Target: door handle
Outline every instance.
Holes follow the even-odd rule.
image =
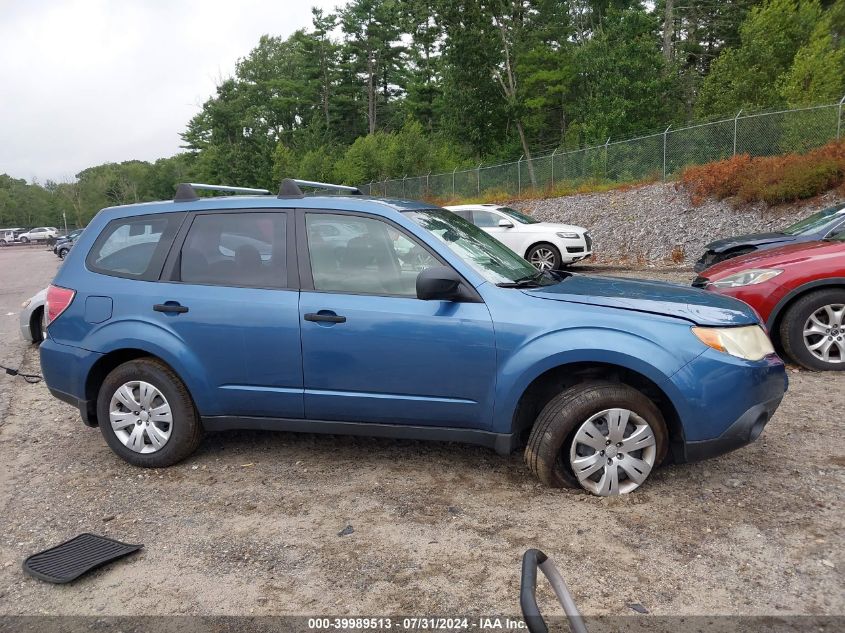
[[[346,317],[337,315],[333,313],[323,312],[317,313],[306,313],[304,316],[304,320],[314,322],[342,323],[346,323]]]
[[[179,314],[188,312],[190,308],[183,306],[176,302],[168,302],[164,304],[157,304],[153,306],[153,310],[155,311],[167,313],[175,313]]]

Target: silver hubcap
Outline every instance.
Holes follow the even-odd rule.
[[[651,473],[656,457],[656,440],[650,425],[635,412],[625,409],[608,409],[595,414],[583,423],[577,431],[570,449],[570,464],[581,486],[596,495],[607,496],[629,493],[639,487]]]
[[[127,448],[139,453],[153,453],[163,448],[169,439],[172,431],[172,414],[170,406],[163,394],[151,384],[143,381],[130,381],[118,388],[112,397],[109,410],[110,422],[116,436]]]
[[[806,347],[815,357],[824,362],[836,364],[845,363],[845,304],[833,304],[822,307],[811,315],[805,323],[803,334]]]
[[[541,247],[533,251],[530,256],[529,261],[539,270],[544,271],[553,269],[555,262],[555,254],[549,249]]]

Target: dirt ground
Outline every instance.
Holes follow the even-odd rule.
[[[521,553],[539,546],[559,564],[584,614],[631,615],[635,603],[656,615],[733,614],[845,615],[845,513],[842,506],[845,484],[845,376],[790,369],[791,390],[759,441],[731,454],[703,463],[663,467],[637,493],[616,499],[597,498],[572,490],[547,490],[530,475],[519,453],[503,458],[486,449],[450,444],[247,431],[208,436],[192,459],[166,470],[137,470],[110,453],[97,429],[84,428],[75,409],[52,398],[43,384],[31,385],[0,375],[0,388],[10,403],[0,416],[0,614],[107,615],[168,614],[245,615],[284,614],[391,615],[517,614]],[[145,545],[140,553],[66,585],[50,585],[30,578],[20,569],[24,557],[85,531]],[[39,289],[39,275],[55,266],[53,254],[38,250],[15,258],[0,250],[0,287],[11,288],[10,269],[32,270],[27,296]],[[38,353],[5,327],[1,346],[15,350],[29,369],[38,371]],[[689,283],[691,272],[600,271]],[[544,590],[541,602],[549,613],[560,613]]]

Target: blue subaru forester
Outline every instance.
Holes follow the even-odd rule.
[[[167,467],[195,451],[205,430],[258,429],[458,441],[488,446],[505,455],[523,445],[527,466],[549,486],[579,486],[601,496],[636,490],[668,455],[677,463],[721,455],[756,439],[779,405],[787,386],[786,373],[754,311],[742,302],[685,286],[537,270],[474,225],[448,211],[420,202],[366,198],[352,188],[286,179],[277,197],[264,191],[181,184],[173,201],[103,209],[80,237],[47,293],[48,337],[41,347],[42,372],[53,395],[78,407],[85,425],[98,426],[113,452],[138,467]],[[263,194],[199,197],[199,188]],[[340,190],[338,195],[303,196],[305,185]]]

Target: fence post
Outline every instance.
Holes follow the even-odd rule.
[[[432,172],[431,173],[431,169],[426,175],[426,195],[429,196],[431,195],[430,185],[429,182],[429,178]]]
[[[604,171],[605,179],[609,179],[608,174],[608,148],[611,137],[609,137],[606,142],[604,148]]]
[[[477,168],[477,192],[479,196],[480,194],[480,171],[482,164],[480,163]]]
[[[666,179],[667,167],[667,136],[669,131],[671,127],[671,123],[664,132],[663,137],[663,181],[667,180]]]
[[[524,156],[524,154],[522,154],[518,160],[517,162],[518,174],[518,195],[521,195],[521,162]]]
[[[842,99],[839,101],[838,108],[837,129],[836,138],[839,139],[840,137],[842,116],[843,102],[845,102],[845,95],[843,95]]]
[[[457,165],[453,170],[452,179],[452,194],[453,198],[456,194],[455,185],[455,173],[457,169]]]
[[[388,191],[387,187],[388,179],[386,178],[383,185],[384,195],[384,197],[387,197],[387,193]]]
[[[373,194],[373,185],[374,181],[370,181],[368,188],[368,195],[372,196]]]
[[[556,147],[553,152],[551,156],[551,187],[554,188],[555,181],[554,160],[556,152],[558,148]]]
[[[737,129],[738,119],[743,110],[741,108],[734,118],[734,124],[733,147],[733,155],[736,156],[737,138]]]
[[[402,182],[403,186],[402,189],[402,193],[404,199],[406,196],[406,183],[407,175],[406,173],[403,177]]]

